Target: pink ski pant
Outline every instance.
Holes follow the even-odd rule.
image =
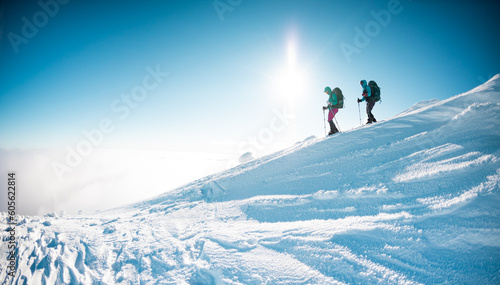
[[[328,116],[328,121],[334,120],[333,119],[335,115],[338,111],[338,109],[333,109],[329,111]]]

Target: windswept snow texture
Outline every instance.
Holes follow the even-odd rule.
[[[500,284],[500,75],[481,86],[443,101],[433,100],[420,103],[391,119],[324,138],[312,138],[282,151],[191,183],[152,200],[102,213],[84,216],[21,217],[16,233],[20,245],[15,283],[40,284],[271,284]],[[0,280],[6,280],[6,243],[2,243]],[[3,228],[7,228],[5,212],[2,218]],[[2,231],[4,242],[9,233]]]

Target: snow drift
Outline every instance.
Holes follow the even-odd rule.
[[[393,118],[372,125],[364,126],[329,137],[306,140],[290,148],[191,183],[148,201],[92,215],[69,216],[19,217],[17,232],[19,250],[15,283],[42,284],[238,284],[398,284],[449,283],[499,284],[500,273],[500,74],[486,83],[470,91],[442,101],[430,100],[417,104]],[[0,254],[0,280],[9,280],[6,269],[7,249],[3,242]],[[2,227],[7,229],[6,216],[3,212]],[[2,231],[4,241],[8,238],[8,232]]]

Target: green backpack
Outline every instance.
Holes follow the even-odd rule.
[[[332,106],[332,108],[340,109],[344,107],[344,97],[340,88],[336,87],[337,88],[334,88],[332,92],[336,94],[337,98],[337,104]]]
[[[374,82],[373,80],[369,82],[368,85],[370,87],[372,96],[376,102],[380,101],[381,98],[380,93],[380,89],[375,81]]]

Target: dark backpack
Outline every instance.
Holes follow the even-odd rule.
[[[381,101],[380,100],[381,98],[380,93],[380,89],[375,81],[373,81],[373,80],[369,82],[368,85],[370,87],[371,91],[371,95],[373,98],[375,102]]]
[[[332,92],[336,94],[337,100],[337,104],[332,106],[332,108],[340,109],[344,107],[344,97],[340,88],[336,87],[337,88],[334,88]]]

